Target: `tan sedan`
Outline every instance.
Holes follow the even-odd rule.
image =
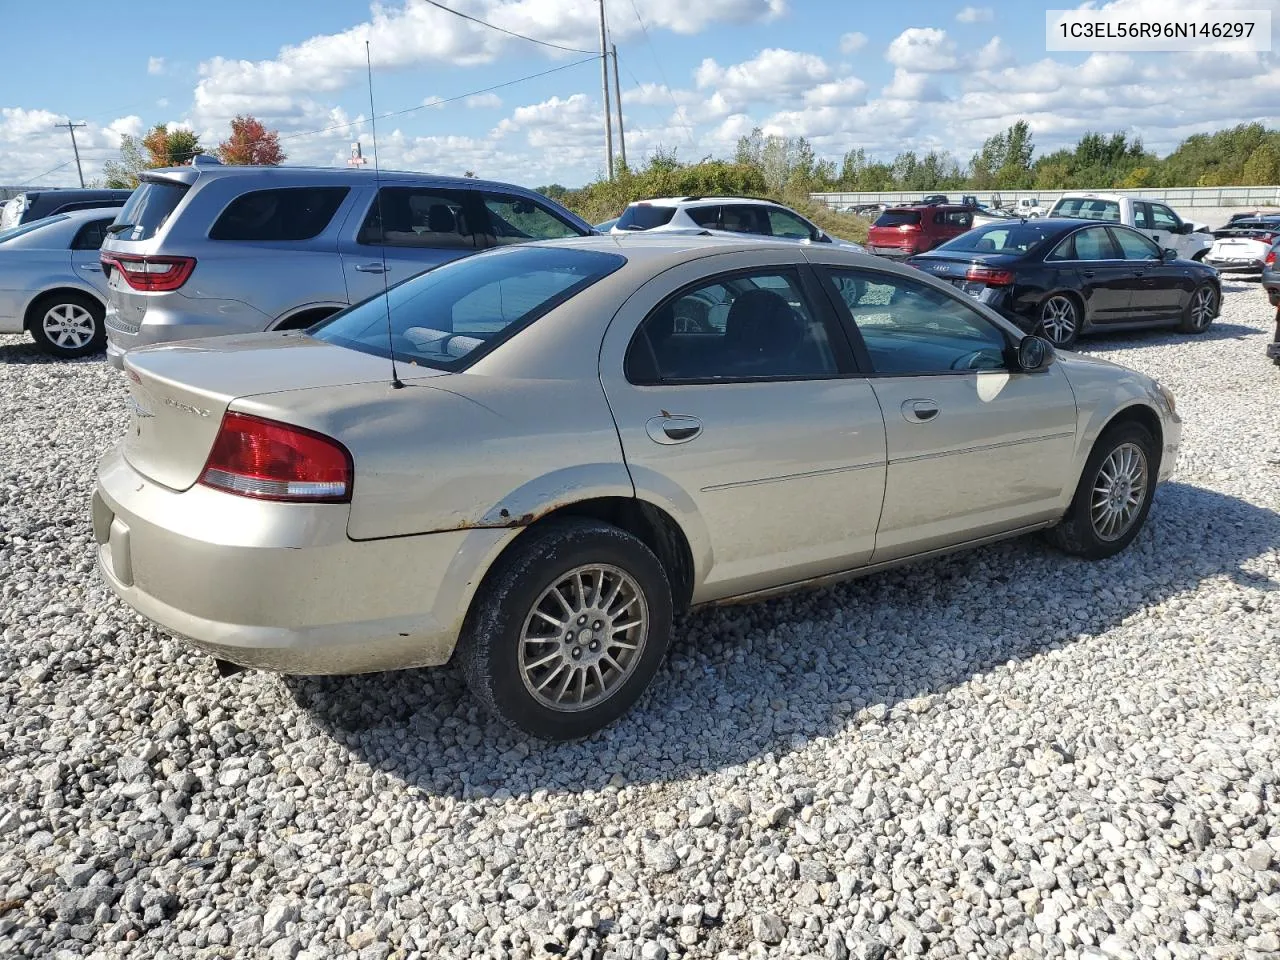
[[[1170,394],[1150,378],[1107,362],[1055,352],[955,289],[909,268],[838,249],[713,238],[589,237],[501,249],[443,265],[307,330],[188,342],[130,352],[125,362],[134,417],[127,437],[101,461],[93,509],[102,575],[126,603],[224,662],[291,673],[350,673],[461,662],[474,692],[501,719],[544,738],[587,735],[626,712],[654,676],[669,644],[673,614],[690,606],[753,597],[875,571],[908,560],[1042,529],[1058,547],[1095,559],[1121,551],[1141,529],[1157,483],[1172,471],[1182,430]]]

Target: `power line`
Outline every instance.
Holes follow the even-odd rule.
[[[435,0],[424,0],[430,5],[461,18],[519,39],[562,51],[580,53],[590,53],[591,51],[578,48],[574,48],[534,38],[509,30],[447,6]]]
[[[375,119],[386,119],[440,106],[501,89],[575,67],[587,63],[593,63],[600,58],[596,53],[591,56],[566,64],[476,90],[412,107],[379,115]],[[277,138],[281,141],[290,140],[346,128],[366,122],[362,118],[315,130],[299,132]]]
[[[32,183],[68,166],[75,162],[74,160],[68,160],[38,175],[27,177],[21,177],[16,179],[16,185],[26,185]]]
[[[653,43],[648,32],[635,0],[629,0],[646,43],[649,47],[663,83],[678,116],[693,147],[697,146],[692,133],[692,127],[684,114],[683,109],[676,100],[670,84],[661,63],[661,59],[657,54],[656,47]]]

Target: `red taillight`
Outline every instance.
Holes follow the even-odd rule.
[[[978,266],[970,266],[967,271],[965,278],[968,281],[982,282],[989,286],[998,286],[1013,285],[1015,278],[1013,271],[1009,270]]]
[[[147,291],[171,291],[179,289],[191,275],[196,263],[195,257],[137,255],[102,251],[100,255],[101,264],[109,271],[113,267],[119,270],[122,276],[132,289]]]
[[[1269,250],[1264,260],[1264,265],[1268,265],[1268,266],[1276,264],[1277,258],[1276,250]]]
[[[350,500],[353,472],[350,453],[337,441],[305,429],[239,413],[227,413],[223,418],[220,429],[199,482],[204,485],[246,497],[271,500],[321,502],[345,502]]]

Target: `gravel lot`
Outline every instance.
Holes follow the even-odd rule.
[[[1126,554],[1092,566],[1023,540],[779,601],[695,614],[678,627],[674,655],[635,714],[587,743],[547,748],[486,722],[450,671],[319,680],[245,674],[219,682],[210,662],[142,623],[107,593],[95,574],[88,506],[95,460],[125,429],[122,382],[102,361],[48,362],[20,338],[0,337],[0,957],[16,957],[594,957],[1023,957],[1280,958],[1280,371],[1262,356],[1272,313],[1258,285],[1231,282],[1223,318],[1201,339],[1163,332],[1084,341],[1084,348],[1156,375],[1176,393],[1186,426],[1178,480],[1160,489],[1147,528]]]

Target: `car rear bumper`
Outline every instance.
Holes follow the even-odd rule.
[[[117,446],[100,461],[92,509],[99,570],[112,591],[143,616],[209,654],[243,666],[293,674],[347,674],[443,664],[448,661],[481,570],[513,530],[469,530],[369,541],[352,541],[347,535],[347,504],[286,504],[252,500],[197,486],[180,493],[151,482],[131,466]]]
[[[105,316],[108,361],[118,369],[123,369],[123,355],[128,351],[140,347],[183,340],[261,332],[269,326],[271,318],[242,302],[230,300],[203,300],[184,298],[173,303],[158,300],[147,308],[140,322],[134,323],[125,319],[114,304],[109,301]],[[181,309],[185,305],[200,305],[198,310]]]
[[[1220,273],[1256,273],[1260,274],[1263,268],[1263,263],[1261,259],[1244,261],[1240,260],[1216,260],[1207,256],[1201,261],[1206,265],[1213,267]]]

